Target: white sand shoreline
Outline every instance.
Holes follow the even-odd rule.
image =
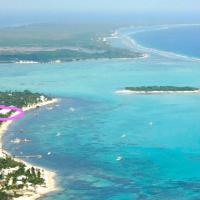
[[[135,91],[123,89],[121,90],[114,91],[116,92],[114,93],[121,94],[191,94],[200,93],[200,92],[199,88],[198,90],[188,91]]]
[[[19,161],[25,164],[26,166],[31,168],[32,167],[40,169],[42,171],[46,186],[37,186],[35,191],[30,191],[24,190],[23,192],[23,196],[19,197],[20,198],[15,198],[15,200],[35,200],[49,193],[57,190],[55,179],[56,173],[45,168],[41,168],[43,167],[33,165],[26,162],[21,159],[18,159],[14,158],[14,160]],[[3,143],[2,142],[2,137],[6,132],[13,121],[7,121],[3,123],[0,128],[0,157],[5,157],[5,153],[8,155],[10,155],[8,151],[7,153],[2,147]],[[40,107],[51,104],[57,103],[60,100],[58,99],[53,99],[51,100],[42,102],[37,104],[31,105],[27,107],[22,108],[23,111],[27,111]]]

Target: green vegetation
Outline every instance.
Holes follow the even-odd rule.
[[[46,100],[51,100],[52,98],[46,95],[39,93],[33,93],[27,90],[26,90],[22,92],[13,91],[15,92],[10,91],[2,92],[0,92],[0,105],[5,105],[9,106],[12,105],[20,108],[25,107],[29,105],[35,104],[43,101],[43,99],[44,98]],[[42,99],[41,96],[43,96],[43,97]]]
[[[50,62],[58,60],[62,62],[77,60],[91,59],[112,58],[133,58],[142,56],[140,53],[131,51],[127,49],[124,49],[113,47],[104,39],[109,36],[116,27],[108,25],[96,25],[92,24],[90,25],[86,24],[82,25],[81,24],[73,25],[68,24],[56,25],[40,24],[42,25],[32,25],[17,27],[8,28],[4,28],[0,29],[0,62],[4,63],[5,62],[33,61],[36,62]]]
[[[29,168],[27,168],[23,163],[19,162],[16,161],[9,157],[5,157],[7,158],[0,158],[1,167],[0,170],[1,174],[0,185],[0,199],[13,199],[11,198],[16,197],[19,195],[17,191],[26,187],[29,185],[33,185],[31,186],[33,187],[37,185],[41,185],[45,183],[45,181],[41,176],[41,171],[38,169],[33,168],[35,167]]]
[[[94,49],[98,48],[104,48],[105,43],[101,43],[98,39],[100,37],[105,37],[118,27],[108,24],[102,25],[96,24],[66,24],[36,24],[14,27],[0,28],[0,46],[3,47],[11,46],[9,47],[22,46],[43,46],[47,47],[48,46],[58,47],[71,46],[82,47]]]
[[[9,157],[5,158],[7,159],[1,158],[0,159],[0,170],[8,168],[14,168],[18,166],[21,167],[25,167],[25,165],[21,163],[16,161]]]
[[[65,62],[90,59],[101,59],[108,58],[106,59],[123,58],[132,58],[141,57],[141,54],[129,51],[130,50],[122,49],[118,49],[110,48],[105,50],[101,53],[97,52],[95,53],[79,52],[81,51],[66,50],[44,51],[27,52],[21,53],[23,52],[9,53],[11,52],[5,53],[0,55],[0,62],[4,63],[8,62],[10,63],[14,62],[27,61],[39,62],[41,63],[54,62],[58,60],[61,62]]]
[[[8,194],[2,190],[0,190],[0,199],[3,200],[10,200],[14,197],[15,197],[17,196]]]
[[[125,90],[135,91],[139,91],[137,92],[142,91],[148,92],[157,91],[195,91],[199,89],[200,88],[190,87],[187,86],[185,87],[167,86],[142,86],[140,87],[125,87]]]
[[[30,105],[36,104],[41,102],[45,100],[51,100],[52,98],[46,95],[39,93],[33,93],[27,90],[21,92],[14,91],[16,92],[9,91],[5,92],[0,92],[0,105],[13,106],[15,106],[19,108],[26,107]],[[11,113],[11,112],[4,115],[0,114],[0,117],[8,117]],[[0,126],[2,124],[1,120],[0,122]]]
[[[33,168],[35,167],[29,168],[24,164],[15,160],[10,157],[7,156],[5,157],[0,158],[0,200],[8,200],[12,199],[21,195],[20,192],[21,189],[26,188],[31,186],[34,187],[37,185],[41,185],[45,183],[45,180],[42,178],[41,171],[38,169]],[[5,92],[0,92],[0,105],[5,105],[10,106],[12,105],[20,108],[35,104],[49,100],[53,100],[51,99],[53,98],[40,93],[33,93],[27,90],[21,92],[14,91],[16,92],[9,91]],[[4,118],[9,116],[12,113],[10,112],[6,114],[0,114],[0,117]],[[4,123],[0,121],[0,126]]]

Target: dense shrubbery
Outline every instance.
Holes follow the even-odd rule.
[[[15,92],[8,91],[4,92],[0,92],[0,105],[13,106],[15,106],[19,108],[26,107],[26,106],[38,103],[42,101],[40,97],[43,96],[48,100],[51,100],[52,98],[43,94],[39,93],[33,93],[27,90],[26,90],[22,92],[13,91]],[[12,113],[9,113],[5,114],[0,114],[0,118],[4,118],[9,116]],[[2,123],[2,121],[0,121],[0,126]]]
[[[5,158],[7,159],[3,158],[0,158],[0,170],[3,169],[10,168],[14,168],[18,166],[21,167],[25,167],[25,165],[21,163],[16,161],[9,157]]]
[[[108,48],[106,49],[100,53],[99,52],[93,53],[82,52],[69,50],[65,50],[47,51],[43,51],[33,52],[9,54],[5,55],[0,55],[0,62],[4,63],[7,62],[18,62],[21,60],[27,61],[31,61],[45,63],[57,60],[59,60],[62,62],[67,62],[75,60],[97,59],[114,58],[132,58],[141,57],[142,55],[141,53],[133,52],[129,50],[125,49],[115,48]]]
[[[11,200],[12,198],[12,196],[7,194],[7,193],[1,190],[0,191],[0,200]]]
[[[0,105],[6,105],[10,106],[11,105],[21,108],[27,106],[31,104],[33,104],[37,103],[41,101],[40,96],[43,96],[49,100],[53,98],[47,96],[43,94],[37,93],[33,93],[27,90],[26,90],[22,92],[13,91],[15,92],[8,91],[4,92],[0,92]]]

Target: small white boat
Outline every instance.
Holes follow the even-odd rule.
[[[69,111],[74,112],[75,110],[75,108],[71,107],[70,106]]]
[[[62,134],[59,132],[55,135],[58,137]]]
[[[122,156],[118,156],[116,159],[116,161],[120,161],[124,158]]]
[[[121,135],[121,138],[125,138],[126,136],[126,134]]]

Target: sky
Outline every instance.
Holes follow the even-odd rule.
[[[131,23],[140,24],[146,24],[153,23],[151,24],[172,23],[199,23],[200,19],[200,0],[0,0],[0,27],[11,25],[17,25],[33,23],[86,23],[90,22],[101,23],[110,23],[133,24]]]
[[[193,12],[200,11],[200,0],[0,0],[0,12],[24,12],[29,11],[33,12],[37,11],[40,12],[44,11],[61,12],[104,12],[108,13],[109,12],[113,13],[128,12],[169,12]]]

